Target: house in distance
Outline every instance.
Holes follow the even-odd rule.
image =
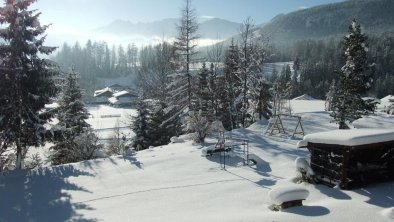
[[[128,88],[120,85],[119,84],[115,84],[110,86],[103,89],[97,90],[94,93],[95,103],[98,104],[106,104],[117,107],[124,107],[131,106],[135,104],[138,98],[138,94],[134,92]]]

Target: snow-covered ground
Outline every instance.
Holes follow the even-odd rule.
[[[88,106],[87,108],[91,116],[87,121],[92,127],[95,131],[97,135],[100,139],[105,140],[109,139],[114,133],[115,128],[119,127],[121,133],[125,134],[129,138],[133,137],[130,129],[131,121],[132,123],[131,117],[136,115],[136,110],[129,108],[117,108],[105,105],[98,105],[96,106]]]
[[[394,182],[371,185],[361,189],[346,191],[327,187],[323,185],[297,184],[293,183],[296,173],[294,160],[298,157],[309,157],[308,150],[295,148],[298,141],[287,136],[262,135],[266,125],[262,122],[254,124],[247,129],[234,130],[233,136],[249,139],[250,152],[259,159],[257,166],[243,166],[241,158],[235,156],[227,159],[226,171],[220,167],[219,156],[201,157],[202,146],[194,144],[184,136],[176,143],[143,151],[124,158],[120,156],[52,167],[46,167],[31,171],[13,172],[0,177],[0,221],[161,221],[277,221],[306,222],[310,221],[329,222],[333,221],[386,222],[394,220]],[[324,109],[324,102],[317,100],[300,100],[291,102],[294,112],[301,116],[306,133],[315,133],[336,129],[337,127]],[[305,206],[286,209],[280,213],[269,210],[270,202],[269,191],[275,188],[290,185],[309,190],[309,197],[303,202]],[[394,128],[393,118],[379,112],[377,115],[359,120],[353,125],[363,128],[379,127]],[[204,146],[214,145],[215,140],[211,137]],[[287,128],[291,130],[294,120],[288,120]],[[118,109],[110,112],[116,114]],[[96,121],[92,117],[91,124]]]

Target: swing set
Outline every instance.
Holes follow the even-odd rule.
[[[273,135],[276,134],[286,134],[286,131],[284,127],[282,119],[286,118],[289,119],[294,119],[297,121],[296,126],[293,131],[292,133],[292,137],[294,137],[296,135],[305,135],[305,132],[302,123],[301,118],[302,120],[301,116],[290,115],[286,114],[280,114],[273,116],[272,121],[271,120],[265,132],[265,134]]]

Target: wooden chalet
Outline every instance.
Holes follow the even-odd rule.
[[[121,92],[114,93],[112,97],[108,99],[108,100],[111,105],[116,107],[131,106],[135,104],[139,96],[134,93],[127,91],[119,91]]]
[[[108,87],[103,89],[95,91],[94,94],[95,101],[94,102],[99,104],[103,104],[108,103],[108,99],[112,97],[113,95],[113,91],[109,88]]]

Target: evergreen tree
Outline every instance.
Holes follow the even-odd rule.
[[[80,155],[84,152],[77,141],[83,133],[88,133],[90,129],[90,125],[85,121],[88,119],[89,115],[82,100],[83,95],[78,83],[77,73],[73,70],[68,73],[62,88],[62,92],[59,103],[57,118],[59,122],[57,123],[54,131],[55,133],[54,141],[55,145],[50,149],[54,152],[51,156],[51,161],[53,165],[63,164],[68,163],[75,162],[85,159]]]
[[[268,119],[273,115],[271,102],[272,100],[272,96],[270,91],[271,85],[269,82],[260,75],[255,78],[253,86],[250,90],[251,100],[253,101],[254,107],[254,112],[258,114],[258,119],[260,120],[263,118]]]
[[[366,44],[367,37],[361,32],[360,24],[354,19],[352,23],[349,27],[349,33],[344,37],[345,55],[346,63],[342,68],[340,74],[340,79],[337,91],[334,94],[331,105],[332,111],[331,115],[339,125],[340,130],[349,128],[347,124],[352,122],[357,119],[361,118],[361,116],[367,114],[371,111],[369,105],[361,98],[371,86],[371,73],[368,72],[369,66],[367,62],[367,52],[368,50]]]
[[[239,52],[239,77],[242,81],[242,85],[241,90],[242,90],[241,103],[242,107],[241,108],[241,117],[240,121],[243,127],[247,127],[251,122],[251,117],[249,113],[250,104],[248,98],[249,86],[249,80],[251,72],[251,69],[253,65],[253,43],[254,35],[253,28],[254,30],[254,25],[251,19],[247,18],[244,22],[241,27],[241,44]]]
[[[0,81],[0,121],[0,140],[3,146],[16,147],[16,168],[19,169],[23,168],[23,160],[29,146],[37,146],[46,141],[44,137],[45,131],[44,125],[50,116],[46,115],[40,115],[40,111],[44,108],[44,105],[50,102],[50,98],[56,95],[57,89],[54,83],[53,76],[57,75],[57,70],[52,62],[46,59],[39,58],[39,54],[50,55],[56,48],[44,46],[45,35],[44,34],[48,26],[40,24],[39,19],[40,13],[28,9],[34,1],[32,0],[6,0],[4,6],[0,8],[0,40],[1,44],[0,51],[0,66],[1,70]]]
[[[219,98],[221,102],[220,105],[221,111],[219,115],[224,127],[229,130],[237,128],[240,123],[241,117],[241,110],[242,104],[240,99],[242,90],[242,80],[239,74],[239,67],[240,63],[239,52],[238,46],[234,44],[233,40],[231,44],[225,55],[224,66],[224,78],[218,84],[220,94]]]
[[[172,126],[170,122],[164,123],[168,116],[165,112],[166,106],[164,102],[159,102],[159,103],[152,112],[152,116],[149,123],[150,145],[154,146],[158,146],[168,144],[170,141],[171,137],[175,136],[177,135],[177,131],[176,127]],[[180,128],[180,125],[177,126]]]
[[[329,89],[328,93],[326,95],[325,107],[326,111],[332,111],[332,104],[333,98],[337,90],[336,84],[335,80],[333,80]]]
[[[212,114],[213,114],[211,109],[210,108],[210,102],[212,99],[212,94],[210,94],[209,90],[208,79],[209,71],[207,68],[205,63],[203,63],[203,65],[198,74],[197,78],[196,93],[197,103],[198,103],[195,110],[200,110],[202,111],[202,115],[206,117],[211,122],[213,118]]]
[[[208,112],[211,112],[214,120],[216,120],[218,115],[219,98],[218,91],[218,81],[217,76],[217,72],[214,64],[212,62],[211,64],[208,76],[208,84],[210,99],[208,107]]]
[[[132,131],[133,131],[135,135],[133,139],[132,146],[133,147],[138,151],[143,150],[149,148],[150,144],[149,125],[149,118],[150,112],[149,114],[148,106],[144,100],[140,99],[137,104],[136,107],[137,112],[137,116],[132,118],[133,121],[132,126]]]

